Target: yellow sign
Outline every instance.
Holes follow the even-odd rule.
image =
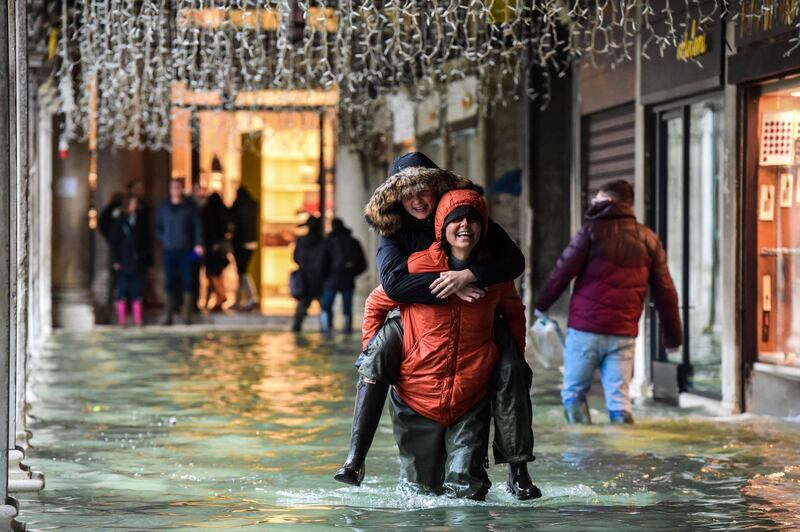
[[[703,33],[697,34],[697,22],[693,19],[691,29],[691,34],[685,32],[682,41],[677,45],[676,59],[684,61],[703,55],[708,51],[707,38],[707,34]]]

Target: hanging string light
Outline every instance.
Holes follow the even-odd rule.
[[[211,103],[233,110],[240,93],[269,89],[339,89],[339,127],[343,141],[357,141],[370,131],[378,97],[403,85],[417,101],[471,75],[478,79],[477,104],[486,114],[520,92],[526,78],[532,76],[539,82],[527,85],[528,96],[547,104],[550,76],[563,74],[573,60],[612,65],[634,59],[638,39],[645,58],[676,46],[694,21],[700,29],[723,16],[731,20],[779,15],[796,30],[787,53],[800,45],[800,2],[720,0],[710,1],[659,2],[652,0],[76,0],[63,3],[59,79],[67,139],[85,138],[88,128],[88,84],[97,79],[99,99],[96,119],[99,144],[131,148],[168,149],[172,110]]]

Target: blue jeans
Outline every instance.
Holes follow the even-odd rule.
[[[326,289],[324,289],[320,299],[320,303],[322,310],[330,316],[332,323],[333,315],[333,305],[337,291]],[[339,292],[342,294],[343,312],[345,316],[350,317],[352,316],[352,312],[353,290],[343,290]]]
[[[591,333],[568,328],[564,352],[564,380],[561,395],[564,404],[584,401],[592,383],[595,369],[599,368],[607,409],[611,411],[632,411],[629,395],[629,386],[632,374],[635,345],[635,338]]]
[[[130,302],[136,301],[141,299],[142,283],[142,276],[137,274],[128,274],[117,272],[116,275],[117,300],[126,300]]]
[[[193,290],[193,273],[195,261],[192,250],[164,250],[164,265],[166,285],[166,290],[168,294],[178,294],[182,292],[189,292]]]

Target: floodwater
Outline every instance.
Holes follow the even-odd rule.
[[[331,477],[345,455],[352,412],[357,338],[323,341],[317,334],[299,338],[287,333],[177,333],[101,332],[85,335],[58,334],[41,357],[32,362],[30,428],[34,435],[26,462],[46,475],[47,488],[37,494],[20,494],[21,520],[34,530],[310,529],[512,530],[797,530],[800,526],[800,422],[748,416],[719,420],[695,412],[657,406],[637,408],[635,426],[608,426],[600,398],[592,398],[594,426],[573,428],[563,423],[558,396],[558,374],[535,372],[536,461],[530,469],[545,495],[541,500],[518,502],[503,489],[506,467],[492,465],[489,473],[494,485],[485,503],[434,497],[407,497],[396,492],[398,461],[387,412],[368,460],[366,482],[359,489],[335,483]]]

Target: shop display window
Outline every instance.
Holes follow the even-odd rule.
[[[792,84],[763,89],[758,105],[758,173],[757,177],[758,273],[757,283],[758,357],[761,362],[800,367],[800,141],[800,80]]]

